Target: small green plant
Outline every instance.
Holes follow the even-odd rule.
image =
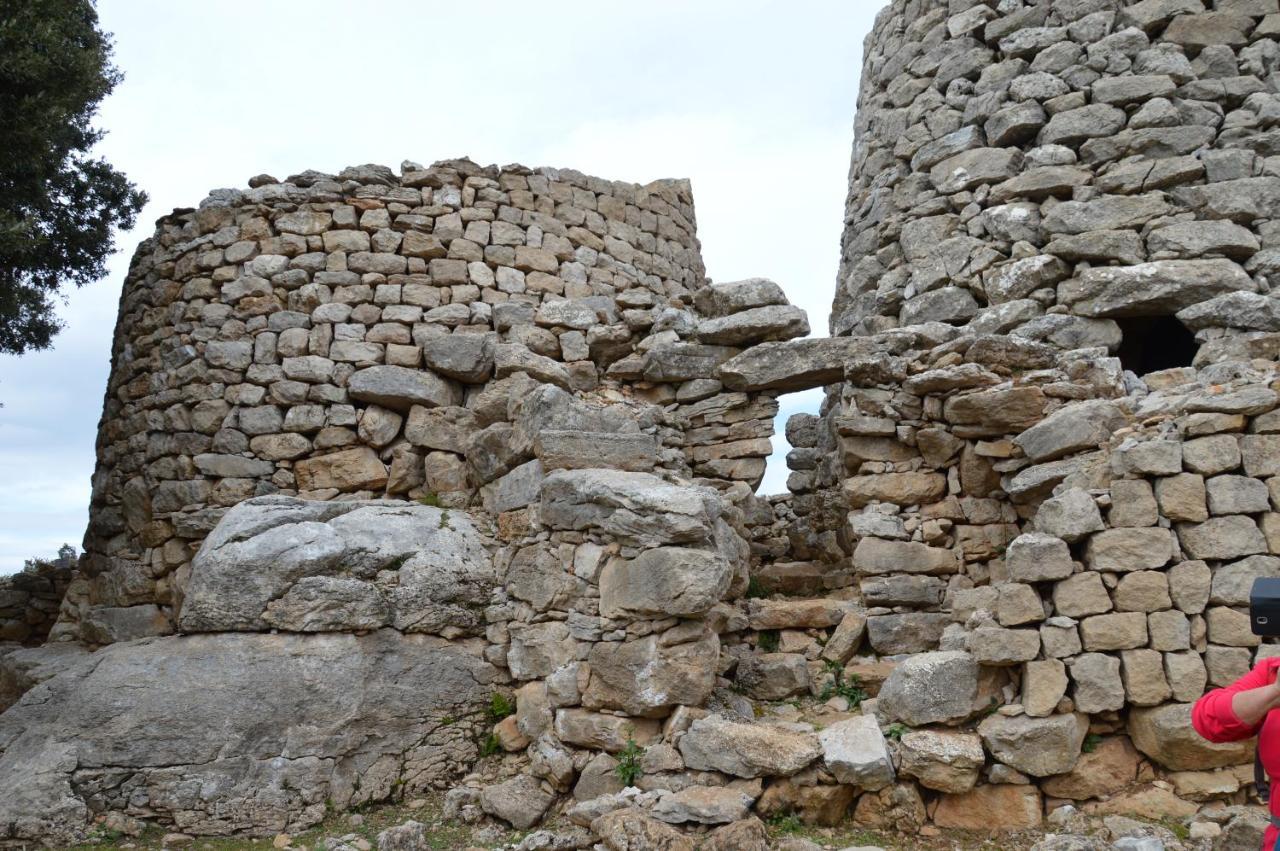
[[[1088,734],[1083,741],[1082,750],[1085,753],[1093,753],[1102,740],[1101,736],[1097,734]]]
[[[443,529],[450,528],[449,523],[449,514],[448,510],[443,510],[441,513],[438,528]]]
[[[780,640],[780,634],[778,630],[765,630],[758,633],[758,646],[761,651],[767,653],[772,653],[778,651]]]
[[[480,748],[480,755],[482,758],[491,756],[498,753],[502,749],[500,739],[496,733],[491,733],[483,741]]]
[[[1182,841],[1187,841],[1190,837],[1190,831],[1187,825],[1172,818],[1166,818],[1159,821],[1158,824],[1164,827],[1174,834],[1176,838]]]
[[[516,707],[513,701],[505,694],[501,692],[494,692],[491,696],[490,703],[487,712],[490,719],[494,724],[516,713]]]
[[[831,679],[824,686],[819,696],[820,701],[826,701],[836,697],[843,697],[849,704],[850,709],[857,708],[869,695],[862,686],[860,677],[854,673],[846,682],[843,668],[837,663],[827,660],[825,666],[831,675]]]
[[[756,577],[750,577],[744,597],[748,599],[754,599],[766,597],[766,592],[760,580]]]
[[[634,786],[643,774],[641,763],[644,755],[644,748],[638,745],[634,739],[633,734],[629,733],[626,746],[618,753],[615,774],[624,786]]]
[[[439,494],[435,492],[429,492],[418,498],[418,502],[426,506],[439,508],[443,506]]]
[[[896,722],[888,726],[885,732],[885,737],[896,741],[900,741],[903,735],[909,731],[909,728],[904,724]]]
[[[768,819],[768,823],[774,832],[782,834],[797,834],[804,830],[804,824],[799,815],[793,812],[776,814]]]
[[[451,715],[445,715],[440,722],[441,726],[448,727],[457,723],[459,719],[455,716]]]

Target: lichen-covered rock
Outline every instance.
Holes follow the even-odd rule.
[[[0,837],[26,841],[82,842],[92,816],[84,793],[102,777],[125,772],[150,787],[150,816],[198,834],[297,832],[322,820],[328,802],[340,808],[385,799],[398,791],[426,790],[469,768],[477,752],[471,723],[441,724],[443,718],[467,718],[487,704],[496,672],[490,665],[441,639],[382,630],[364,636],[219,634],[147,639],[106,647],[30,691],[0,719]],[[92,806],[125,810],[127,791],[108,792]],[[182,792],[191,785],[208,790],[198,797]],[[322,675],[324,688],[311,686]]]
[[[1080,714],[1066,714],[1040,718],[1025,716],[1008,717],[996,714],[989,717],[982,722],[978,729],[985,745],[996,759],[1034,777],[1044,777],[1063,773],[1070,770],[1078,759],[1088,726],[1088,718]]]
[[[197,553],[178,626],[186,632],[285,630],[299,632],[371,630],[390,625],[407,632],[475,631],[481,626],[473,606],[486,603],[497,577],[482,537],[465,514],[404,502],[313,502],[277,496],[244,501],[227,513]]]
[[[900,770],[903,775],[916,778],[919,783],[927,788],[949,793],[962,793],[972,789],[978,780],[979,771],[985,763],[985,755],[980,737],[974,734],[936,730],[916,730],[904,734],[900,740],[899,752],[901,760]]]
[[[979,707],[974,706],[978,696],[978,664],[967,652],[946,651],[920,654],[899,662],[881,688],[878,708],[890,719],[915,727],[936,723],[955,723],[968,719]]]
[[[679,749],[687,767],[694,770],[719,771],[738,777],[751,778],[763,776],[789,776],[807,767],[823,753],[816,736],[769,725],[735,722],[716,715],[695,720],[679,742]]]
[[[863,715],[829,725],[817,734],[822,747],[824,764],[839,782],[857,786],[865,790],[875,791],[895,782],[893,763],[884,737],[874,717]]]

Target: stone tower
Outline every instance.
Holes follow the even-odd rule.
[[[884,829],[1024,829],[1095,814],[1255,822],[1247,812],[1217,807],[1251,801],[1251,744],[1204,742],[1189,725],[1192,702],[1278,651],[1250,633],[1246,602],[1253,578],[1280,575],[1280,309],[1271,289],[1280,249],[1280,6],[1276,0],[893,0],[868,36],[830,338],[806,339],[807,320],[769,280],[710,284],[699,259],[687,183],[619,184],[565,171],[478,167],[467,160],[256,180],[166,218],[139,251],[123,295],[83,574],[64,600],[57,645],[0,656],[0,699],[18,702],[0,717],[0,840],[76,840],[95,819],[146,818],[209,833],[270,832],[315,824],[327,800],[342,808],[446,786],[451,814],[528,828],[556,812],[610,848],[629,835],[681,849],[715,828],[706,848],[767,848],[761,816]],[[821,413],[791,417],[788,494],[756,496],[780,392],[825,387]],[[646,747],[634,788],[623,790],[618,762]],[[212,752],[206,730],[229,723]]]

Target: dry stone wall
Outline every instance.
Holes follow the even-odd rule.
[[[901,738],[889,748],[898,772],[892,795],[850,797],[855,819],[892,802],[940,827],[1033,827],[1067,801],[1089,812],[1187,818],[1207,800],[1244,801],[1251,778],[1249,745],[1208,746],[1189,729],[1189,705],[1208,688],[1229,683],[1276,649],[1249,634],[1247,588],[1280,566],[1274,486],[1277,333],[1270,267],[1280,163],[1271,147],[1279,9],[1272,2],[1062,0],[1040,3],[897,0],[883,10],[867,43],[831,340],[773,344],[771,368],[756,349],[722,366],[724,380],[742,388],[828,386],[823,414],[792,419],[791,495],[773,505],[804,519],[803,544],[818,561],[790,574],[830,582],[852,576],[855,624],[809,638],[780,633],[805,660],[826,659],[877,697],[863,706]],[[820,821],[831,797],[791,793],[785,803]],[[813,692],[827,673],[815,667],[808,681]],[[757,630],[756,646],[778,640]]]
[[[618,184],[565,171],[481,168],[465,160],[256,180],[166,218],[135,259],[122,304],[82,576],[68,593],[54,637],[81,640],[0,655],[0,781],[0,840],[79,839],[88,824],[156,820],[211,833],[266,832],[314,823],[318,801],[357,804],[448,785],[447,816],[526,828],[562,815],[561,846],[768,849],[762,816],[894,830],[1084,828],[1090,815],[1195,820],[1200,837],[1248,835],[1252,744],[1208,745],[1188,725],[1192,702],[1278,650],[1250,635],[1246,607],[1253,578],[1280,575],[1280,324],[1271,282],[1277,241],[1280,9],[1275,0],[893,0],[868,37],[831,338],[806,340],[807,320],[769,280],[709,284],[699,259],[687,183]],[[156,668],[235,695],[265,675],[305,685],[259,696],[293,720],[244,731],[210,764],[200,732],[225,705],[182,706]],[[779,392],[826,387],[822,410],[789,420],[788,494],[757,497]],[[307,675],[337,661],[342,706],[306,703]],[[97,690],[114,675],[130,683],[127,719],[105,727]],[[191,729],[165,742],[131,738],[133,727],[175,712]],[[357,697],[440,675],[446,686],[399,691],[387,713]],[[333,710],[350,714],[363,739],[320,736]],[[207,799],[182,794],[213,771],[227,780]],[[237,653],[244,664],[210,672],[207,659]]]
[[[282,182],[260,175],[247,190],[214,191],[196,210],[175,210],[137,251],[124,288],[99,442],[83,578],[68,594],[56,636],[102,643],[171,631],[197,547],[228,507],[253,496],[284,494],[322,500],[382,497],[424,500],[451,508],[482,507],[494,517],[529,505],[545,471],[586,466],[668,470],[748,494],[762,479],[776,405],[772,394],[724,392],[714,367],[755,343],[807,334],[807,318],[769,281],[709,286],[700,260],[688,182],[662,180],[645,186],[601,180],[566,170],[482,167],[459,159],[424,167],[406,162],[401,172],[365,165],[332,175],[308,171]],[[586,409],[565,407],[570,396],[593,401]]]
[[[57,619],[60,606],[74,575],[75,559],[60,557],[54,560],[33,560],[20,573],[0,578],[0,642],[41,643],[48,637]]]

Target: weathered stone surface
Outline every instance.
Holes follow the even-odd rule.
[[[942,613],[918,612],[870,616],[867,621],[867,635],[869,644],[879,655],[891,655],[926,652],[937,648],[944,630],[950,621],[950,617]]]
[[[1092,400],[1065,406],[1013,439],[1033,461],[1050,461],[1083,450],[1095,448],[1108,440],[1113,432],[1125,422],[1124,415],[1114,403],[1102,400]]]
[[[1100,575],[1096,572],[1086,571],[1072,576],[1054,585],[1052,596],[1055,613],[1074,618],[1106,613],[1112,609],[1112,600],[1104,585]]]
[[[976,734],[933,730],[919,730],[905,733],[900,740],[901,773],[908,777],[914,777],[922,786],[939,791],[956,794],[969,791],[977,783],[979,770],[985,765],[985,755],[980,737]]]
[[[766,343],[751,348],[723,363],[716,369],[715,374],[730,390],[745,391],[776,390],[791,392],[822,386],[840,380],[844,375],[844,361],[866,346],[855,338],[837,337]]]
[[[699,323],[697,330],[698,339],[705,343],[726,346],[740,346],[767,341],[780,341],[807,336],[810,330],[806,312],[798,307],[784,304],[752,308],[729,315],[707,319]]]
[[[808,691],[810,680],[807,661],[804,655],[796,653],[765,653],[750,656],[739,661],[734,683],[735,687],[750,697],[761,700],[780,700]]]
[[[149,807],[155,818],[198,834],[299,832],[324,818],[327,800],[339,808],[390,798],[394,792],[424,790],[468,769],[477,753],[469,726],[441,724],[441,719],[479,711],[488,700],[496,672],[479,659],[439,639],[380,630],[365,636],[220,634],[162,638],[110,645],[36,688],[0,718],[0,824],[10,838],[71,843],[86,834],[91,813],[80,789],[104,772],[125,772],[143,779],[152,792]],[[311,688],[315,671],[323,671],[325,689]],[[193,785],[206,791],[194,798],[180,791]],[[126,800],[104,802],[112,809],[125,810]]]
[[[1085,491],[1078,488],[1072,488],[1059,495],[1046,500],[1040,506],[1035,518],[1036,529],[1048,535],[1055,536],[1069,543],[1075,543],[1094,532],[1101,531],[1105,528],[1095,500]]]
[[[81,661],[90,652],[81,644],[68,642],[50,642],[38,647],[15,647],[0,651],[0,714],[12,706],[23,694]]]
[[[691,786],[684,789],[664,794],[653,807],[653,815],[660,820],[672,824],[693,823],[710,824],[725,824],[743,819],[747,816],[753,802],[752,798],[740,790],[728,787]]]
[[[612,851],[694,851],[693,841],[672,827],[635,808],[623,808],[600,816],[591,822],[591,831]]]
[[[544,481],[541,509],[543,522],[553,528],[577,530],[595,529],[617,537],[621,542],[651,546],[669,544],[702,543],[711,541],[715,522],[725,510],[722,499],[709,489],[672,484],[648,473],[590,469],[552,472]]]
[[[1083,645],[1085,650],[1113,650],[1130,649],[1142,646],[1147,642],[1147,619],[1140,611],[1097,615],[1083,619],[1080,624],[1080,632]]]
[[[851,508],[861,508],[874,502],[887,502],[903,506],[927,504],[939,500],[946,493],[946,481],[943,475],[927,472],[905,472],[857,476],[844,481],[845,498]]]
[[[1011,580],[1019,582],[1038,582],[1064,579],[1072,574],[1074,566],[1067,544],[1062,539],[1041,533],[1028,533],[1019,536],[1009,543],[1006,553],[1006,566]]]
[[[694,297],[694,303],[702,314],[712,317],[721,317],[771,305],[787,305],[787,299],[783,290],[777,283],[765,278],[751,278],[738,281],[717,283],[698,289]]]
[[[961,567],[953,551],[914,542],[894,541],[877,538],[862,538],[855,549],[853,559],[854,568],[861,574],[872,575],[882,575],[898,573],[944,575],[956,573]]]
[[[676,547],[663,547],[645,551],[633,559],[611,559],[600,574],[601,614],[607,617],[618,617],[625,614],[690,615],[705,612],[724,596],[734,575],[734,568],[717,553]]]
[[[703,847],[703,851],[770,851],[768,832],[763,822],[753,816],[717,829],[709,835]]]
[[[938,827],[985,832],[1027,830],[1036,828],[1041,824],[1042,806],[1040,793],[1034,785],[983,785],[963,794],[946,794],[942,796],[934,813],[934,822]]]
[[[1172,703],[1152,708],[1136,708],[1129,713],[1128,730],[1135,747],[1163,767],[1173,770],[1199,770],[1245,763],[1252,759],[1254,743],[1251,739],[1230,743],[1216,744],[1206,741],[1194,729],[1191,723],[1191,703]]]
[[[1219,560],[1230,560],[1267,552],[1266,540],[1257,524],[1249,517],[1241,515],[1229,515],[1210,519],[1200,524],[1183,524],[1178,527],[1178,537],[1184,550],[1194,559]]]
[[[461,334],[451,334],[428,338],[420,345],[424,364],[437,374],[469,384],[479,384],[485,382],[493,372],[495,343],[493,335]]]
[[[1222,565],[1212,572],[1212,579],[1207,601],[1216,605],[1248,607],[1251,588],[1255,580],[1262,577],[1280,577],[1280,559],[1272,556],[1255,555],[1233,563]]]
[[[738,777],[789,776],[805,768],[822,754],[822,748],[814,736],[768,725],[732,722],[715,714],[695,721],[680,740],[679,749],[687,767],[696,770],[719,771]]]
[[[878,705],[886,717],[916,727],[937,723],[948,724],[963,721],[975,713],[978,696],[978,665],[972,656],[965,652],[948,651],[924,653],[904,660],[897,664],[881,688]]]
[[[653,436],[645,434],[619,434],[547,429],[539,432],[535,441],[535,452],[548,470],[563,469],[609,468],[630,471],[650,471],[657,464],[657,446]]]
[[[1222,260],[1166,260],[1125,267],[1098,267],[1081,272],[1076,278],[1059,286],[1059,298],[1071,306],[1072,311],[1085,316],[1100,317],[1118,317],[1177,312],[1192,305],[1226,293],[1255,291],[1256,286],[1247,273],[1233,261]]]
[[[527,829],[536,825],[555,798],[551,791],[543,788],[541,781],[528,775],[521,775],[484,788],[481,793],[480,800],[481,807],[485,812],[510,824],[517,829]]]
[[[875,791],[893,783],[895,778],[892,760],[884,737],[874,717],[863,715],[829,725],[817,733],[823,752],[824,764],[839,782],[854,785],[866,790]]]
[[[386,484],[388,477],[387,468],[370,448],[364,447],[301,460],[294,467],[300,489],[307,491],[334,489],[341,491],[366,490],[381,491]]]
[[[178,627],[187,632],[287,630],[303,632],[361,630],[390,626],[406,632],[477,631],[482,625],[473,607],[486,603],[497,578],[482,538],[465,514],[444,515],[441,509],[407,502],[312,502],[274,495],[245,501],[231,509],[205,541],[195,559]]]
[[[1069,670],[1073,684],[1072,697],[1077,709],[1082,712],[1091,713],[1113,711],[1123,707],[1125,694],[1120,672],[1120,660],[1112,655],[1094,652],[1080,654],[1070,661]]]
[[[1096,744],[1092,750],[1082,753],[1073,768],[1068,772],[1042,780],[1041,787],[1046,794],[1059,798],[1082,800],[1112,795],[1135,783],[1140,757],[1126,736],[1108,736]]]
[[[641,372],[644,378],[650,381],[663,383],[680,382],[707,377],[715,373],[718,367],[733,358],[739,352],[736,348],[678,341],[657,345],[645,352]]]
[[[554,725],[555,737],[567,744],[589,749],[617,753],[625,748],[629,739],[633,739],[641,746],[649,744],[658,738],[661,732],[659,722],[650,719],[628,718],[617,715],[592,712],[576,707],[556,710]]]
[[[661,646],[656,635],[622,643],[604,642],[595,644],[587,658],[592,672],[590,682],[583,696],[583,704],[589,708],[620,709],[634,716],[661,716],[670,708],[679,705],[698,706],[709,698],[715,684],[715,666],[719,653],[719,636],[709,633],[699,639],[667,647]]]
[[[969,633],[967,645],[969,651],[978,662],[984,665],[999,666],[1014,665],[1034,659],[1040,654],[1041,647],[1038,630],[1030,629],[1008,629],[992,626],[983,626]]]
[[[1174,542],[1171,531],[1156,527],[1111,529],[1097,533],[1090,537],[1085,547],[1085,561],[1091,569],[1110,572],[1122,572],[1163,567],[1172,558]]]
[[[411,369],[397,366],[375,366],[356,372],[348,382],[348,393],[355,399],[380,405],[393,410],[407,412],[415,405],[430,407],[441,407],[460,404],[461,400],[460,394],[456,386],[428,371]]]
[[[1033,717],[1046,717],[1054,713],[1059,703],[1065,695],[1069,683],[1064,664],[1058,659],[1048,659],[1028,662],[1024,665],[1022,687],[1022,704],[1027,715]]]
[[[984,744],[996,759],[1034,777],[1044,777],[1063,773],[1071,769],[1079,756],[1088,726],[1087,716],[1080,714],[1066,714],[1040,718],[1021,716],[1008,717],[997,714],[989,717],[980,724],[978,730]]]

